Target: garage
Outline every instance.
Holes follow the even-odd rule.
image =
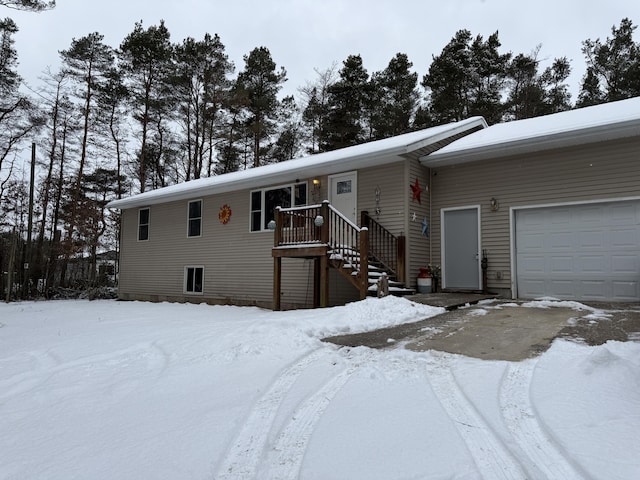
[[[640,301],[639,281],[640,274],[640,200],[634,200],[536,208],[524,208],[515,210],[515,272],[517,296],[521,298],[534,298],[548,296],[564,299],[592,301]]]

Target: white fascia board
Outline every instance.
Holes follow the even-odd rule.
[[[292,182],[312,177],[339,173],[350,170],[379,166],[405,160],[403,156],[415,150],[442,140],[458,133],[481,126],[486,127],[483,117],[474,117],[463,121],[435,127],[390,138],[296,159],[237,172],[185,182],[110,202],[107,208],[125,209],[188,199],[200,196],[226,193],[239,190],[256,188]],[[420,139],[412,141],[415,137]]]
[[[497,142],[492,144],[445,152],[435,152],[421,160],[423,165],[430,168],[467,163],[519,154],[528,153],[586,144],[615,139],[640,136],[640,118],[619,123],[603,125],[574,130],[548,134],[505,142]]]

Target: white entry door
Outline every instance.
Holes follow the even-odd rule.
[[[333,207],[339,211],[355,224],[357,225],[357,172],[349,172],[343,174],[333,175],[329,176],[329,200]]]
[[[443,288],[463,290],[480,290],[481,284],[479,225],[479,207],[474,207],[442,211],[443,276]]]

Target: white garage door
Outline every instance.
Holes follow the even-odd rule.
[[[640,201],[617,202],[517,210],[515,218],[516,244],[516,276],[518,297],[533,298],[548,296],[565,299],[609,301],[640,301]]]

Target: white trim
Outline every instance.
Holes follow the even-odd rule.
[[[188,295],[200,296],[204,295],[205,285],[205,269],[204,265],[185,265],[183,272],[183,294]],[[190,291],[187,290],[187,275],[190,268],[196,269],[201,268],[202,270],[202,292]]]
[[[198,238],[202,237],[203,228],[204,208],[204,202],[202,198],[198,199],[187,200],[187,238]],[[190,222],[191,218],[189,216],[189,207],[192,202],[199,202],[200,202],[200,231],[199,235],[192,235],[194,236],[189,235]]]
[[[557,202],[542,204],[525,205],[517,206],[511,206],[509,214],[510,256],[511,286],[511,296],[513,300],[518,298],[517,280],[516,243],[516,212],[519,210],[538,209],[585,205],[639,201],[640,196],[631,196],[627,197],[607,198],[562,202]]]
[[[482,254],[481,205],[469,205],[465,206],[442,208],[440,212],[441,238],[440,244],[441,246],[441,288],[443,289],[447,288],[446,283],[446,268],[445,251],[446,247],[445,240],[445,226],[444,217],[446,212],[464,210],[470,210],[475,209],[477,212],[477,226],[478,230],[477,247],[477,259],[478,281],[478,290],[482,289],[482,273],[481,264]]]
[[[332,178],[338,178],[344,176],[353,175],[354,180],[353,184],[354,196],[355,202],[354,200],[355,217],[352,221],[345,212],[341,212],[343,217],[345,217],[350,222],[354,224],[358,223],[358,170],[351,170],[353,171],[348,171],[337,174],[328,175],[327,177],[328,199],[330,204],[334,205],[332,182]]]

